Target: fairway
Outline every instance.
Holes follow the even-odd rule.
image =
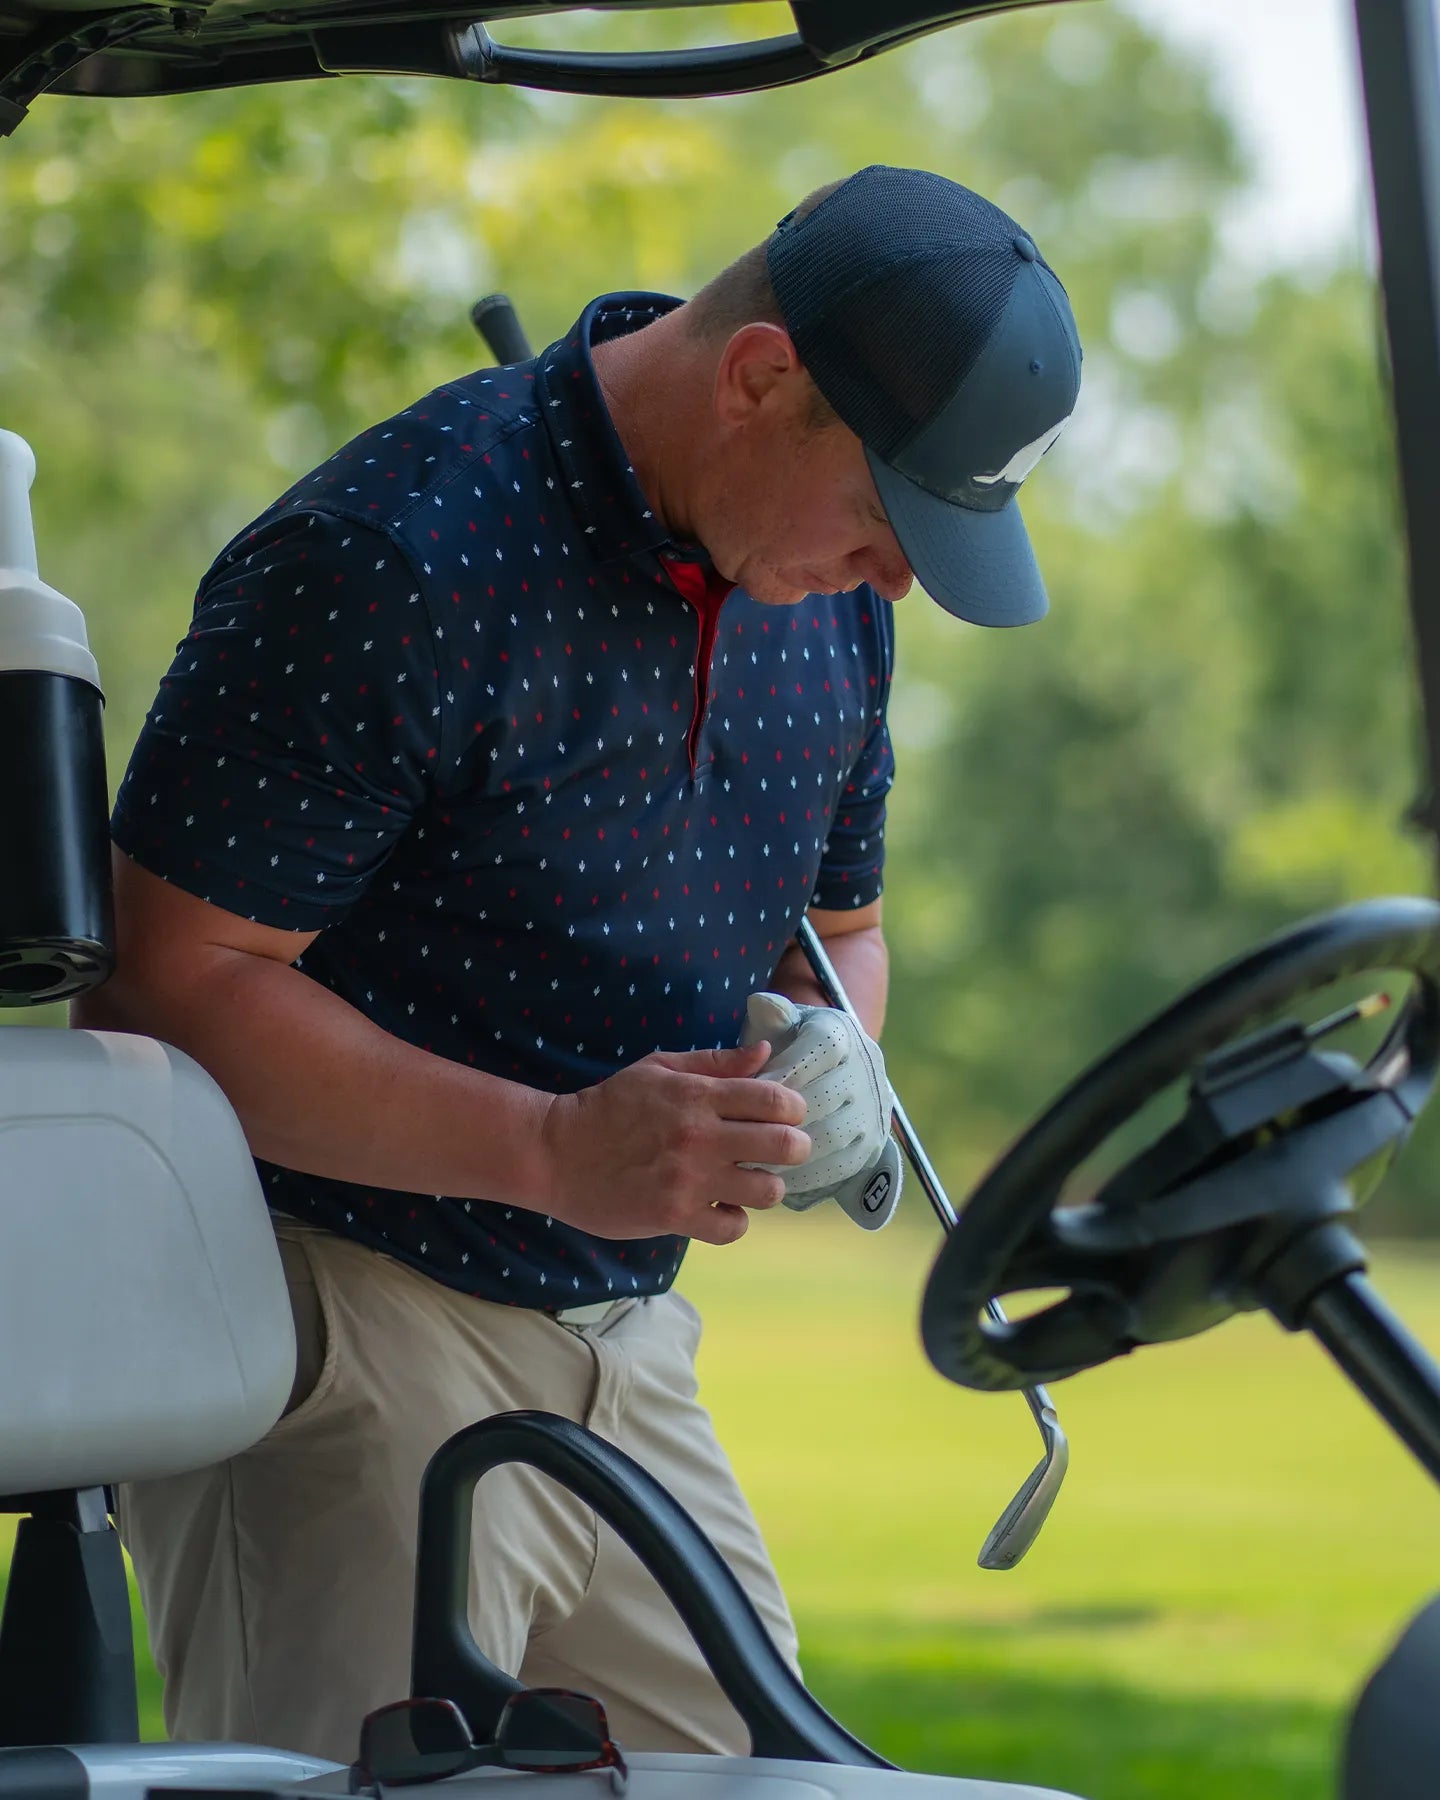
[[[1344,1386],[1319,1348],[1252,1318],[1058,1386],[1055,1397],[1073,1449],[1070,1473],[1050,1522],[1024,1565],[1009,1574],[976,1569],[978,1545],[1036,1456],[1039,1440],[1019,1397],[967,1395],[931,1374],[915,1338],[916,1299],[935,1239],[920,1221],[867,1238],[842,1221],[786,1215],[758,1220],[740,1247],[692,1252],[683,1285],[708,1318],[701,1387],[761,1516],[799,1621],[809,1677],[818,1694],[854,1729],[904,1766],[1050,1783],[1096,1800],[1313,1800],[1329,1795],[1335,1730],[1345,1701],[1406,1615],[1440,1583],[1433,1548],[1440,1505],[1421,1476]],[[1390,1250],[1376,1270],[1381,1287],[1428,1344],[1440,1344],[1440,1263],[1428,1251]],[[147,1734],[159,1735],[158,1693],[149,1668],[143,1674]]]

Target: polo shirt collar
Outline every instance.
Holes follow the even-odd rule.
[[[651,292],[616,292],[593,299],[568,334],[547,348],[536,362],[535,381],[537,399],[566,487],[566,498],[580,522],[595,556],[602,561],[614,561],[671,547],[663,522],[652,512],[610,416],[590,355],[593,346],[639,329],[682,305],[681,299]]]

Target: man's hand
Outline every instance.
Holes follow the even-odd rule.
[[[813,1148],[807,1163],[786,1169],[771,1168],[784,1181],[784,1205],[800,1211],[833,1198],[854,1221],[869,1230],[887,1223],[899,1199],[902,1167],[898,1148],[889,1134],[893,1103],[880,1048],[848,1014],[830,1007],[798,1006],[780,994],[751,994],[740,1042],[768,1041],[778,1047],[759,1073],[762,1083],[781,1083],[805,1099],[807,1110],[805,1126]]]
[[[778,1084],[753,1080],[770,1054],[767,1042],[731,1050],[654,1053],[590,1088],[551,1100],[540,1134],[551,1174],[546,1208],[553,1216],[600,1236],[617,1240],[672,1233],[719,1245],[737,1241],[749,1226],[747,1208],[767,1209],[779,1203],[785,1191],[781,1172],[804,1162],[811,1153],[810,1139],[800,1127],[807,1111],[803,1097]]]

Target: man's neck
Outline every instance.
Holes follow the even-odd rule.
[[[690,475],[703,448],[701,436],[711,406],[704,359],[686,333],[676,311],[633,333],[592,346],[592,360],[606,408],[649,506],[670,537],[682,542],[694,540],[690,517]]]

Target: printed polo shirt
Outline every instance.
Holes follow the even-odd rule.
[[[700,551],[670,542],[627,461],[592,368],[590,346],[645,325],[680,302],[636,293],[593,301],[570,334],[528,364],[480,371],[449,384],[358,437],[298,483],[224,550],[201,583],[191,624],[143,728],[117,799],[111,828],[120,848],[156,875],[265,926],[320,932],[295,965],[389,1032],[436,1054],[548,1092],[576,1091],[653,1051],[734,1045],[749,992],[766,986],[806,906],[863,907],[882,891],[884,803],[894,771],[884,715],[893,657],[891,609],[868,588],[767,608],[719,579]],[[516,1207],[349,1183],[260,1163],[271,1205],[401,1258],[449,1285],[501,1302],[552,1308],[665,1289],[675,1278],[684,1239],[608,1240]]]

